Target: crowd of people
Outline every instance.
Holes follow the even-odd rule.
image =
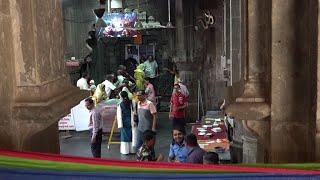
[[[157,108],[156,79],[159,74],[158,65],[152,56],[148,56],[147,60],[141,64],[129,63],[130,66],[120,65],[115,75],[111,74],[106,75],[105,79],[102,83],[95,86],[93,80],[90,80],[88,76],[84,75],[78,80],[77,85],[80,89],[91,91],[91,96],[85,100],[85,106],[90,112],[90,121],[89,126],[92,130],[91,143],[92,156],[100,159],[101,155],[102,129],[102,118],[100,112],[94,108],[102,101],[115,98],[119,98],[121,100],[117,107],[117,113],[116,117],[121,139],[120,148],[120,153],[125,155],[132,154],[136,154],[138,161],[164,161],[164,156],[160,154],[156,156],[154,148],[156,139],[157,123]],[[185,118],[188,105],[188,101],[189,93],[187,88],[181,81],[177,68],[174,66],[173,70],[165,69],[172,74],[175,75],[174,88],[171,96],[169,117],[172,123],[172,135],[173,139],[169,149],[168,162],[193,163],[212,163],[216,164],[218,161],[218,156],[216,153],[206,152],[199,147],[196,136],[193,134],[186,135],[186,122]]]

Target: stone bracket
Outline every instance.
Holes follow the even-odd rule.
[[[71,88],[66,92],[58,96],[54,97],[47,101],[37,102],[15,102],[13,105],[13,119],[18,121],[26,121],[32,123],[48,124],[52,124],[54,121],[58,121],[61,117],[69,113],[71,108],[78,103],[84,98],[89,96],[89,91],[81,91],[76,88]]]

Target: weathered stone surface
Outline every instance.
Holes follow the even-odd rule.
[[[63,56],[64,55],[63,26],[61,7],[60,1],[26,0],[13,0],[7,1],[5,0],[0,2],[0,45],[0,57],[1,61],[0,72],[2,79],[0,87],[0,99],[3,104],[0,109],[0,147],[5,148],[19,150],[26,150],[44,152],[59,153],[59,145],[57,121],[63,116],[69,113],[71,107],[78,103],[83,98],[89,94],[85,92],[81,92],[76,88],[71,86],[66,74]]]
[[[247,136],[243,136],[242,141],[243,139],[243,158],[242,162],[245,163],[255,163],[259,162],[257,158],[258,150],[258,140],[256,138]]]
[[[316,86],[314,80],[316,73],[315,69],[316,65],[316,54],[317,24],[312,17],[317,16],[317,8],[316,4],[318,1],[309,0],[303,1],[294,0],[290,1],[282,0],[272,0],[272,71],[271,100],[271,158],[272,162],[305,162],[314,160],[315,148],[315,110],[312,109],[316,92]]]
[[[246,63],[246,81],[244,87],[244,91],[241,96],[236,98],[235,103],[229,105],[226,109],[228,115],[233,116],[238,121],[242,121],[245,130],[242,135],[246,137],[248,133],[254,136],[257,141],[253,147],[247,143],[248,147],[244,147],[244,153],[243,157],[244,162],[267,162],[267,154],[269,145],[270,131],[270,104],[266,102],[267,97],[266,82],[265,80],[267,75],[266,70],[267,64],[270,56],[269,54],[268,47],[270,44],[270,40],[268,21],[268,14],[270,14],[268,1],[262,0],[261,1],[249,0],[247,5],[248,11],[248,20],[247,18],[248,26],[247,30],[248,36],[248,60]],[[249,158],[248,152],[255,152]],[[260,149],[257,148],[258,145]]]
[[[316,134],[315,143],[315,152],[316,152],[315,156],[315,160],[318,161],[320,160],[320,151],[319,153],[320,149],[320,133],[318,133]]]
[[[56,121],[55,123],[51,124],[46,124],[43,126],[36,124],[30,124],[28,123],[21,125],[24,128],[20,130],[21,133],[25,133],[23,137],[23,139],[21,139],[21,147],[18,148],[25,150],[23,151],[40,152],[60,153],[59,139],[58,126],[58,122]],[[36,128],[37,132],[31,132],[35,130]]]
[[[309,145],[310,141],[314,139],[313,137],[313,133],[310,133],[310,128],[307,124],[305,125],[299,123],[295,123],[291,121],[282,122],[276,123],[272,122],[271,137],[271,147],[272,155],[271,153],[272,162],[305,162],[312,161],[314,154],[314,145],[313,147]]]
[[[229,105],[226,109],[227,114],[234,117],[237,119],[242,120],[259,120],[264,119],[270,116],[270,105],[266,103],[257,103],[251,102],[253,103],[246,103],[242,102],[240,103],[236,103]]]
[[[269,104],[263,103],[235,103],[227,107],[226,112],[228,115],[235,118],[234,141],[240,142],[239,138],[244,137],[250,137],[257,141],[253,143],[249,141],[243,144],[243,161],[241,161],[245,163],[252,162],[250,163],[257,162],[264,163],[268,162],[270,150],[270,108]],[[255,154],[249,154],[253,152]]]
[[[175,0],[175,13],[176,31],[176,56],[174,60],[176,62],[185,62],[187,59],[186,55],[185,42],[185,37],[184,18],[184,13],[183,4],[183,0]]]
[[[248,3],[248,47],[247,80],[243,97],[257,97],[266,98],[266,82],[267,76],[269,76],[266,72],[268,66],[270,55],[270,28],[269,24],[270,20],[270,6],[269,1],[263,0],[259,1],[253,0],[249,0]]]
[[[11,127],[12,123],[11,122],[11,115],[12,113],[10,109],[12,104],[11,100],[14,94],[13,87],[14,81],[12,78],[14,75],[12,45],[11,22],[9,14],[10,14],[9,4],[9,0],[3,0],[0,4],[0,63],[1,61],[0,72],[1,81],[0,90],[0,100],[2,104],[0,108],[0,132],[1,136],[0,141],[0,145],[3,147],[13,147],[13,141],[14,137],[10,135]]]

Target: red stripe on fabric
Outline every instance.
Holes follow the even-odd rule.
[[[122,166],[133,167],[160,168],[168,168],[177,167],[170,163],[146,162],[128,161],[122,160],[104,159],[100,159],[81,157],[69,156],[63,155],[47,154],[43,153],[23,152],[1,150],[0,151],[0,155],[5,155],[15,157],[28,158],[32,159],[45,160],[62,162],[83,163],[87,164],[100,165],[111,165]],[[180,164],[176,165],[181,167],[178,168],[187,169],[193,169],[192,166],[198,167],[199,170],[199,166],[192,164],[188,167],[184,165]]]
[[[0,155],[32,159],[53,161],[60,162],[80,163],[84,164],[113,166],[132,167],[138,167],[152,169],[157,169],[161,168],[183,170],[199,170],[199,171],[203,170],[222,171],[246,172],[259,173],[257,172],[264,173],[274,173],[295,174],[320,174],[320,171],[314,170],[287,169],[281,168],[276,168],[254,167],[239,166],[225,165],[211,165],[189,164],[174,163],[156,162],[144,162],[130,161],[107,159],[99,159],[80,157],[50,154],[29,152],[21,152],[4,150],[0,150]]]

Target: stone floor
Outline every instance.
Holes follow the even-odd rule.
[[[68,155],[86,157],[92,157],[90,147],[90,136],[88,130],[83,132],[71,132],[72,136],[73,137],[66,139],[62,137],[66,134],[63,132],[60,133],[60,150],[62,155]],[[158,115],[158,124],[156,144],[155,148],[156,154],[160,153],[165,156],[165,159],[167,159],[170,144],[172,140],[171,129],[171,123],[168,118],[168,112],[159,112]],[[121,155],[119,151],[121,146],[117,144],[111,145],[108,151],[107,146],[108,135],[103,135],[102,152],[102,158],[118,159],[127,160],[135,160],[135,155]],[[115,135],[113,140],[118,140],[120,135]]]

